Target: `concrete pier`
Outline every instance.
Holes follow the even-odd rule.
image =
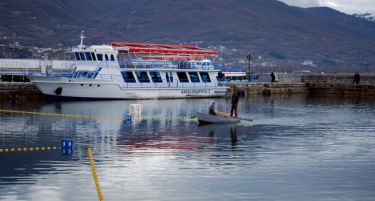
[[[11,101],[22,99],[44,99],[44,95],[31,83],[29,82],[0,82],[0,100],[13,100]]]
[[[323,95],[334,94],[334,95],[355,96],[364,96],[375,97],[375,75],[362,75],[361,78],[360,84],[353,84],[353,77],[348,75],[319,75],[299,76],[301,77],[283,75],[278,82],[271,83],[269,82],[258,83],[254,82],[244,82],[230,83],[226,84],[230,87],[229,93],[226,95],[231,97],[232,91],[236,88],[240,96],[267,96],[285,94],[285,95],[298,94]],[[0,82],[0,100],[31,99],[45,99],[45,96],[30,82]]]
[[[303,76],[302,79],[308,89],[310,94],[332,94],[350,96],[375,96],[375,75],[361,75],[360,84],[353,84],[353,75],[318,75],[320,76],[314,75],[316,76]]]
[[[281,75],[279,82],[269,83],[235,83],[229,84],[230,88],[230,93],[227,95],[230,96],[235,88],[236,88],[239,94],[243,96],[265,95],[269,96],[273,94],[304,94],[319,95],[330,94],[352,96],[375,96],[375,75],[361,75],[361,80],[359,84],[353,84],[353,75],[314,75],[296,77],[295,76]]]
[[[251,96],[260,95],[269,96],[273,94],[305,94],[309,93],[308,88],[307,88],[305,83],[293,83],[295,84],[289,83],[250,83],[248,84],[230,84],[230,91],[231,92],[226,95],[230,96],[235,88],[236,88],[240,96]]]

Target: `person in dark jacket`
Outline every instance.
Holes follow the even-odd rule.
[[[356,83],[354,84],[359,84],[360,82],[360,76],[358,72],[357,71],[354,75],[353,80],[353,84]]]
[[[271,81],[272,83],[275,82],[276,77],[275,76],[274,72],[272,72],[271,75]]]
[[[216,115],[215,108],[215,102],[212,102],[209,108],[209,115]]]
[[[238,106],[239,98],[237,91],[234,91],[234,92],[231,99],[231,109],[230,116],[233,116],[233,110],[236,118],[237,116],[237,110]]]

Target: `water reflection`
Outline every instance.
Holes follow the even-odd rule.
[[[230,131],[231,141],[231,145],[234,146],[236,145],[238,140],[237,137],[237,131],[236,127],[232,126],[234,127],[231,127],[231,133]]]
[[[224,139],[228,138],[225,136],[229,136],[230,138],[230,143],[233,147],[234,146],[236,145],[238,140],[237,135],[237,127],[243,127],[241,128],[245,129],[245,127],[241,125],[233,124],[226,124],[222,125],[212,124],[208,124],[210,125],[199,126],[198,129],[198,133],[203,136],[207,135],[210,138],[214,139],[215,137],[220,139]]]
[[[58,169],[55,167],[56,163],[64,164],[64,161],[73,159],[69,157],[62,157],[59,150],[53,150],[49,151],[45,151],[37,153],[39,151],[24,153],[4,153],[0,154],[0,161],[1,166],[0,177],[0,189],[2,185],[27,184],[35,184],[38,179],[34,177],[35,175],[52,174],[69,174],[69,168],[65,169]],[[48,163],[52,161],[54,163]]]
[[[68,138],[74,140],[75,145],[72,157],[61,156],[60,151],[37,152],[0,153],[0,200],[65,200],[73,198],[79,200],[93,200],[97,197],[87,158],[87,147],[92,146],[99,176],[104,194],[107,200],[122,200],[127,197],[136,200],[287,200],[374,200],[375,176],[374,170],[375,152],[375,107],[374,102],[363,99],[324,98],[318,97],[271,96],[239,100],[239,116],[256,119],[251,127],[243,124],[229,125],[210,125],[198,127],[196,121],[168,120],[163,121],[153,120],[135,121],[131,123],[124,121],[128,108],[135,101],[112,101],[66,102],[0,104],[1,108],[53,113],[92,115],[98,118],[69,118],[52,116],[0,113],[0,147],[23,147],[58,146],[63,138]],[[194,99],[192,100],[148,100],[135,102],[143,105],[142,116],[192,116],[197,112],[206,111],[212,99]],[[218,111],[229,111],[230,100],[225,99],[216,99]],[[99,118],[108,116],[117,118]]]

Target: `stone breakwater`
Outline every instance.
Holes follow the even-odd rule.
[[[333,94],[340,95],[371,96],[375,96],[375,75],[361,75],[360,84],[353,84],[353,75],[328,75],[326,76],[303,76],[302,79],[308,89],[310,94]]]
[[[294,76],[282,75],[279,82],[271,83],[236,83],[230,84],[230,89],[228,95],[229,97],[236,88],[238,92],[242,96],[266,95],[268,96],[274,94],[307,94],[316,95],[333,94],[337,95],[360,96],[375,96],[375,75],[362,75],[361,80],[359,84],[353,84],[353,75],[311,75],[298,77]]]
[[[239,95],[242,96],[251,96],[260,95],[269,96],[275,94],[308,94],[308,89],[304,83],[296,83],[292,84],[288,83],[254,83],[244,84],[240,83],[242,84],[230,84],[229,86],[230,88],[229,93],[227,93],[228,96],[232,94],[235,88],[236,89]]]

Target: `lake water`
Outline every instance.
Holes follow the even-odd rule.
[[[0,155],[0,200],[98,200],[88,156],[87,147],[91,146],[102,191],[106,200],[157,201],[187,201],[272,200],[337,201],[348,200],[375,201],[375,103],[372,99],[357,98],[288,96],[241,99],[239,116],[246,118],[255,118],[253,123],[243,122],[236,125],[213,125],[198,127],[195,120],[146,120],[129,123],[120,118],[128,114],[128,105],[134,103],[143,104],[142,115],[164,117],[178,116],[189,117],[200,111],[206,112],[210,103],[215,100],[218,111],[229,111],[229,99],[156,100],[132,101],[102,101],[31,103],[22,102],[1,104],[2,110],[32,111],[37,113],[31,114],[0,112],[0,147],[3,151]],[[74,144],[72,155],[63,155],[59,147],[62,139],[72,139]],[[45,113],[92,115],[98,118],[49,116]],[[17,151],[17,148],[27,148],[29,151]],[[51,150],[41,150],[41,147],[51,147]]]

